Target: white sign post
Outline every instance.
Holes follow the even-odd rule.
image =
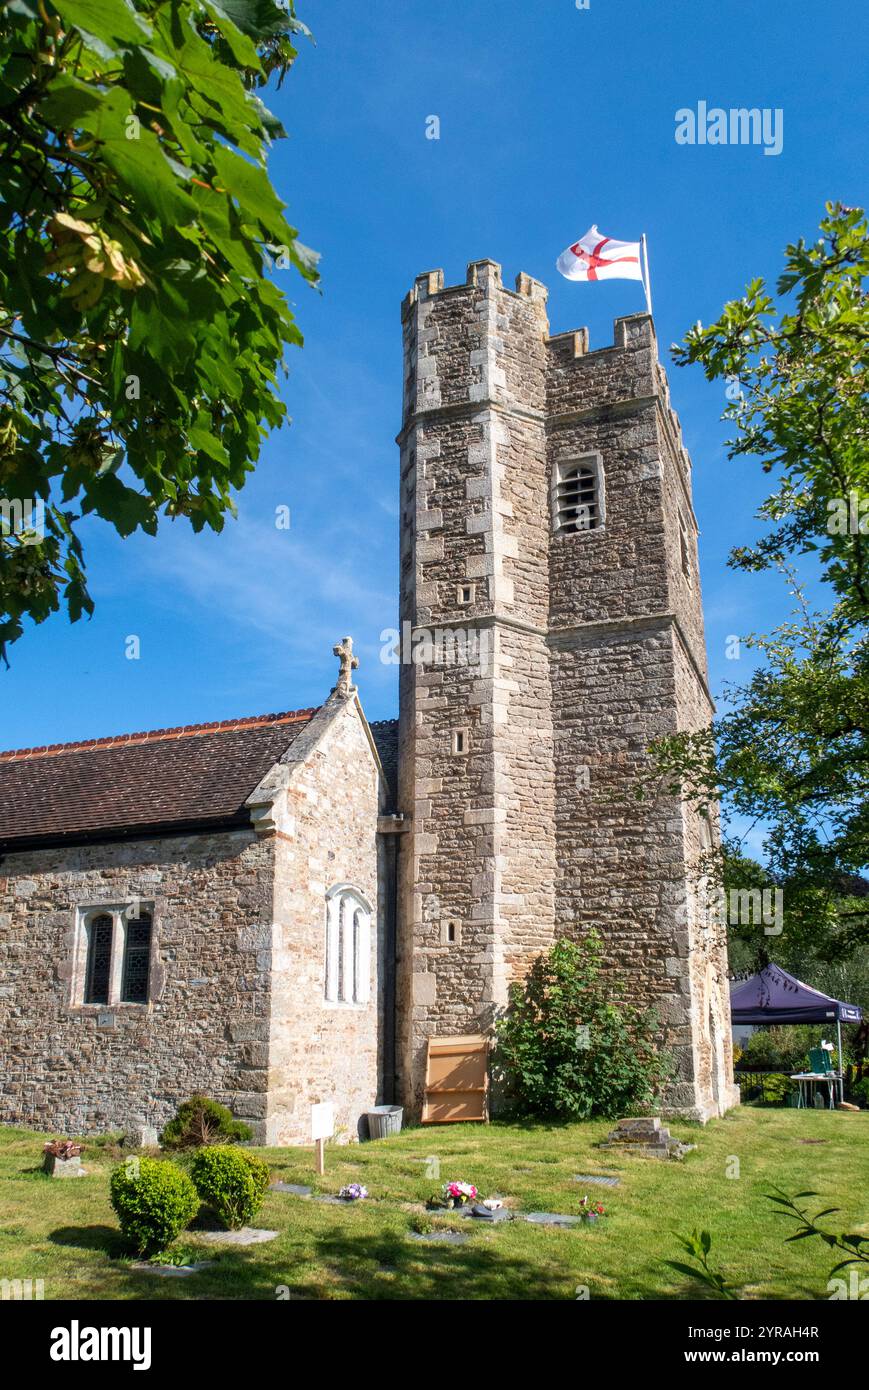
[[[317,1149],[317,1171],[321,1176],[325,1170],[325,1140],[333,1135],[334,1129],[334,1109],[331,1101],[311,1105],[311,1133]]]

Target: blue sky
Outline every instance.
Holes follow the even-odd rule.
[[[867,160],[867,21],[865,7],[852,0],[834,6],[634,0],[592,0],[584,11],[571,0],[440,0],[439,4],[297,0],[316,37],[271,103],[291,134],[272,154],[271,174],[303,241],[322,252],[322,294],[310,290],[286,271],[275,275],[294,302],[307,343],[292,355],[284,390],[294,423],[267,441],[262,465],[239,498],[239,516],[219,537],[193,536],[184,523],[168,524],[160,537],[121,541],[99,523],[84,530],[95,617],[71,627],[62,615],[27,633],[0,679],[1,745],[15,747],[304,706],[323,700],[335,678],[331,644],[349,631],[361,655],[360,689],[370,719],[396,713],[396,669],[379,662],[380,632],[395,623],[397,570],[397,432],[400,422],[400,301],[420,271],[443,266],[447,284],[463,280],[467,261],[487,256],[502,263],[507,285],[521,269],[548,283],[551,332],[589,325],[592,348],[610,342],[613,317],[642,309],[642,287],[629,281],[580,286],[555,275],[555,256],[592,223],[619,238],[648,234],[657,331],[662,352],[698,318],[707,321],[756,274],[775,279],[787,241],[815,233],[825,198],[865,202]],[[787,610],[780,581],[736,575],[725,567],[727,551],[756,533],[751,512],[765,492],[757,464],[726,460],[723,389],[696,371],[669,367],[671,390],[694,466],[708,643],[714,685],[746,675],[746,663],[725,660],[727,635],[765,629]],[[676,110],[707,105],[782,108],[784,151],[767,157],[759,146],[679,146],[674,139]],[[275,507],[291,507],[290,531],[274,528]],[[440,140],[424,138],[429,115],[440,118]],[[140,659],[124,656],[130,634],[140,638]]]

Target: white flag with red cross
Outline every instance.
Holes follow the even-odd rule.
[[[556,263],[557,270],[568,279],[576,281],[593,281],[620,278],[644,281],[640,255],[640,242],[625,242],[601,235],[596,226],[592,226],[585,235],[566,249],[559,257]]]

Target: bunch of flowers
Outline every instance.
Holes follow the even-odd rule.
[[[354,1182],[341,1188],[339,1193],[339,1197],[344,1200],[351,1201],[363,1199],[368,1196],[368,1192],[367,1188],[359,1183]]]
[[[605,1207],[599,1202],[590,1202],[588,1196],[584,1195],[580,1202],[580,1215],[583,1220],[588,1221],[594,1221],[605,1215]]]
[[[477,1198],[477,1189],[475,1185],[464,1182],[452,1181],[443,1184],[443,1193],[448,1205],[453,1206],[463,1205]]]
[[[43,1149],[44,1154],[64,1160],[80,1157],[82,1150],[82,1145],[70,1140],[56,1140],[45,1143]]]

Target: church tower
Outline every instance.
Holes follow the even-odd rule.
[[[401,435],[401,528],[400,807],[411,828],[401,839],[398,918],[397,1065],[400,1097],[415,1115],[420,1111],[428,1038],[484,1031],[507,1000],[507,988],[556,937],[600,932],[607,962],[627,982],[632,1001],[654,1005],[677,1070],[667,1096],[669,1106],[705,1118],[734,1104],[724,929],[699,920],[691,905],[706,827],[677,797],[637,801],[633,790],[653,738],[706,724],[711,718],[689,465],[647,313],[616,320],[613,345],[589,352],[586,330],[549,337],[545,286],[521,273],[514,292],[504,288],[497,263],[471,262],[464,285],[444,287],[442,271],[420,275],[403,305],[404,403]]]

